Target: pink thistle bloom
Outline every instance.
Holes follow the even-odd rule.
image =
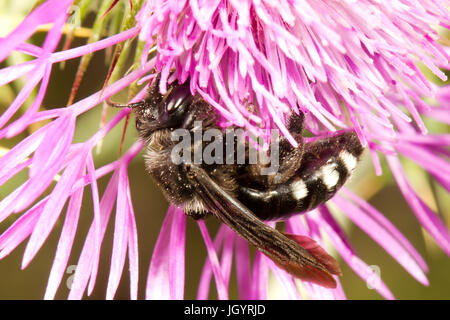
[[[45,294],[46,299],[54,298],[67,266],[75,238],[85,186],[90,186],[94,217],[79,258],[69,298],[80,299],[93,291],[98,273],[101,248],[107,225],[115,205],[114,236],[106,298],[113,299],[120,281],[127,256],[130,275],[130,298],[138,298],[139,261],[137,231],[127,167],[143,146],[139,140],[117,160],[102,167],[95,168],[92,151],[110,131],[130,113],[124,108],[85,142],[72,143],[77,118],[140,78],[141,84],[152,78],[154,68],[161,73],[160,92],[165,94],[168,82],[189,80],[191,93],[199,95],[216,108],[222,117],[222,126],[237,125],[256,135],[266,135],[267,129],[277,128],[296,146],[284,123],[292,110],[306,113],[306,129],[318,137],[344,129],[354,129],[371,154],[376,174],[382,175],[380,155],[384,158],[401,192],[422,226],[446,254],[450,254],[450,237],[447,227],[412,187],[399,156],[409,158],[425,170],[446,190],[450,190],[450,165],[448,161],[449,133],[428,133],[423,117],[450,124],[450,86],[440,88],[425,77],[417,65],[421,63],[444,82],[448,79],[442,69],[449,69],[449,51],[440,44],[436,27],[450,28],[449,2],[445,0],[341,1],[263,1],[233,0],[185,1],[166,0],[142,1],[133,27],[104,39],[66,50],[57,51],[72,0],[47,0],[34,10],[8,35],[0,40],[0,63],[15,51],[29,55],[32,60],[0,69],[0,86],[6,85],[24,76],[27,81],[9,107],[0,117],[0,139],[8,139],[21,133],[32,124],[44,120],[52,121],[25,138],[0,159],[0,186],[27,169],[29,178],[0,202],[0,222],[15,214],[20,215],[0,237],[0,258],[4,258],[28,238],[21,268],[28,266],[47,239],[67,204],[64,222]],[[344,261],[366,282],[373,278],[373,272],[359,256],[328,206],[332,204],[375,241],[420,283],[427,285],[427,265],[415,248],[381,212],[347,189],[343,190],[325,205],[300,217],[295,215],[286,222],[287,232],[310,236],[323,246],[325,233]],[[229,299],[229,283],[234,258],[239,299],[266,299],[269,273],[273,274],[289,298],[298,299],[304,296],[297,288],[296,280],[259,252],[251,260],[247,244],[224,225],[212,240],[204,222],[199,220],[198,226],[208,252],[198,290],[197,299],[207,299],[213,277],[219,299]],[[106,49],[136,36],[144,45],[138,68],[98,92],[71,105],[40,111],[54,64]],[[183,299],[185,282],[185,216],[180,208],[170,207],[153,252],[147,279],[146,299]],[[338,279],[337,289],[327,289],[306,282],[301,283],[308,297],[314,299],[345,299],[345,294]],[[39,26],[52,23],[41,47],[26,42]],[[394,297],[386,284],[379,278],[375,290],[389,300]],[[19,117],[13,118],[36,87],[37,94],[31,106]],[[111,173],[107,189],[100,195],[96,180]],[[141,101],[146,92],[144,88],[130,102]],[[46,191],[59,174],[59,179],[47,196]],[[425,102],[435,98],[435,106]],[[157,49],[154,58],[148,52]]]

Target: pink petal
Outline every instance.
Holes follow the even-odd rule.
[[[175,229],[180,230],[185,229],[185,218],[181,212],[175,207],[171,206],[168,211],[162,227],[152,255],[147,281],[146,294],[146,299],[155,300],[180,299],[180,296],[172,296],[172,292],[181,295],[184,290],[180,289],[182,285],[184,288],[184,260],[179,263],[172,261],[172,251],[169,249],[175,249],[176,254],[175,258],[183,258],[185,245],[184,241],[184,237],[177,238],[174,234],[172,238],[172,233]],[[173,267],[182,272],[182,275],[175,275],[170,267]],[[174,286],[169,285],[174,280]],[[177,243],[178,239],[183,242]]]
[[[0,185],[1,185],[8,181],[13,177],[24,169],[30,166],[33,160],[29,159],[25,161],[16,165],[15,167],[9,170],[10,171],[6,173],[6,175],[0,178]]]
[[[33,163],[29,173],[30,177],[34,177],[41,171],[45,171],[48,167],[52,166],[59,160],[64,157],[65,154],[68,150],[73,137],[75,126],[75,118],[68,115],[59,118],[51,123],[42,141],[36,151],[33,157]]]
[[[27,43],[22,43],[15,49],[17,50],[28,55],[35,56],[33,57],[38,57],[43,55],[43,49],[40,47],[39,46]]]
[[[213,272],[211,265],[209,261],[209,257],[207,257],[203,266],[197,292],[197,300],[207,300],[209,296],[210,286],[212,276]],[[226,226],[222,225],[216,235],[214,241],[213,245],[216,252],[219,252],[222,248],[224,240],[225,231],[225,227]]]
[[[425,204],[417,195],[409,184],[398,158],[393,156],[386,156],[387,160],[393,175],[403,195],[418,219],[423,226],[430,234],[441,248],[448,254],[450,254],[450,236],[446,227],[432,210],[428,208]]]
[[[4,177],[9,174],[9,173],[15,165],[24,162],[29,155],[38,148],[46,132],[50,127],[43,127],[31,135],[24,139],[15,146],[5,155],[0,158],[0,181],[7,181]]]
[[[302,284],[305,288],[308,293],[308,297],[306,298],[313,300],[345,300],[346,298],[341,285],[339,279],[337,279],[337,284],[338,284],[336,289],[330,289],[319,286],[312,283],[303,282]]]
[[[19,121],[15,122],[10,126],[8,127],[6,137],[10,138],[17,135],[25,130],[29,124],[32,118],[36,113],[42,102],[46,93],[51,73],[51,64],[46,64],[42,76],[41,84],[39,88],[38,93],[34,100],[32,104],[22,116],[21,116]]]
[[[79,101],[68,107],[68,111],[69,110],[73,111],[77,116],[85,112],[98,105],[99,101],[105,100],[126,87],[131,83],[154,68],[155,61],[153,59],[137,70],[130,73],[126,76],[106,87],[102,92],[98,92],[90,96]]]
[[[38,198],[42,193],[52,182],[55,176],[62,168],[65,158],[65,154],[69,149],[73,134],[74,128],[74,119],[63,121],[63,118],[60,124],[67,124],[66,130],[62,133],[63,135],[57,146],[42,146],[49,154],[52,162],[48,162],[42,167],[40,167],[38,172],[27,181],[21,193],[17,196],[14,210],[17,212],[22,211]],[[60,132],[56,129],[55,134]],[[56,150],[50,150],[54,147]],[[81,157],[79,160],[84,161]],[[59,158],[55,155],[59,155]],[[77,161],[72,160],[73,162]]]
[[[27,182],[26,182],[17,188],[7,196],[0,202],[0,222],[4,221],[7,218],[13,213],[15,204],[15,199],[20,196],[27,185]]]
[[[344,260],[355,272],[359,276],[366,282],[370,279],[374,279],[374,275],[371,268],[366,264],[354,253],[353,249],[348,247],[346,238],[336,233],[334,229],[329,226],[328,222],[322,219],[322,217],[317,216],[313,216],[312,220],[317,222],[325,231],[330,238],[334,246],[340,254]],[[393,295],[389,289],[379,277],[377,279],[377,286],[373,288],[387,299],[394,299]],[[332,216],[328,216],[329,219]]]
[[[184,296],[185,270],[185,238],[186,216],[181,208],[176,208],[174,215],[174,221],[170,236],[170,244],[169,251],[171,254],[171,258],[169,261],[170,283],[169,281],[170,291],[171,300],[182,300]]]
[[[88,155],[87,164],[88,176],[91,184],[92,196],[94,211],[94,226],[95,230],[94,233],[96,234],[95,241],[95,251],[98,252],[100,251],[101,235],[101,212],[99,200],[99,196],[97,182],[95,175],[95,168],[92,156],[91,154]],[[88,289],[88,295],[92,294],[93,286],[94,282],[90,282]],[[98,260],[94,260],[93,266],[93,270],[96,270],[98,267]]]
[[[35,68],[36,62],[37,61],[31,60],[33,61],[29,61],[19,64],[6,67],[0,70],[0,86],[3,86],[21,77],[25,74],[31,71]]]
[[[39,202],[25,213],[10,226],[0,237],[0,259],[6,256],[11,252],[31,234],[34,229],[37,222],[48,200],[48,196]]]
[[[0,39],[0,61],[3,61],[10,53],[13,50],[31,36],[35,31],[38,26],[49,23],[54,22],[55,17],[65,16],[67,10],[72,2],[72,0],[50,0],[43,3],[29,14],[14,31],[10,33],[7,37]]]
[[[78,224],[83,196],[84,188],[79,188],[71,197],[67,210],[65,221],[63,227],[51,271],[49,277],[44,299],[49,300],[53,299],[64,275],[70,255]]]
[[[224,239],[228,240],[224,242],[222,251],[221,262],[221,271],[223,275],[223,276],[227,287],[228,289],[231,272],[232,267],[233,251],[234,243],[236,236],[236,234],[229,227],[225,226],[224,225],[225,231]]]
[[[382,225],[377,221],[368,215],[365,211],[339,196],[334,196],[333,201],[356,225],[364,231],[381,246],[418,281],[425,285],[428,285],[428,281],[421,267],[407,249]]]
[[[355,194],[344,188],[343,188],[341,192],[352,200],[366,212],[391,234],[409,253],[413,259],[414,259],[424,272],[428,272],[428,267],[426,263],[420,254],[414,247],[398,229],[381,213],[374,208],[367,202],[362,199]]]
[[[76,58],[107,48],[131,38],[135,37],[139,30],[138,26],[129,29],[120,33],[104,39],[75,48],[72,48],[64,51],[60,51],[52,54],[50,60],[53,64],[54,63],[60,62]]]
[[[28,125],[28,123],[42,103],[45,94],[47,90],[49,80],[53,64],[46,62],[46,59],[55,48],[59,42],[62,35],[61,33],[66,17],[65,15],[61,15],[53,21],[53,25],[47,34],[43,46],[42,56],[39,60],[44,68],[41,84],[37,95],[32,104],[25,113],[21,116],[20,120],[14,123],[8,130],[7,137],[11,137],[16,135],[23,131]]]
[[[130,275],[130,298],[133,300],[137,300],[138,291],[139,271],[138,240],[137,233],[137,229],[134,212],[131,200],[131,196],[128,194],[128,204],[130,216],[128,218],[129,223],[128,230],[128,251]],[[184,282],[183,285],[184,288]]]
[[[70,293],[68,299],[81,299],[88,283],[90,277],[91,281],[95,282],[97,270],[93,270],[92,267],[94,259],[98,259],[99,252],[97,248],[93,245],[97,236],[95,233],[96,227],[94,222],[90,228],[81,253],[74,276]],[[103,239],[112,209],[115,203],[117,193],[118,179],[118,172],[116,171],[111,178],[104,193],[100,204],[101,212],[101,239]]]
[[[105,210],[107,213],[107,217],[106,221],[101,220],[101,227],[99,235],[93,230],[93,236],[99,237],[100,245],[103,238],[106,229],[106,225],[115,199],[117,190],[114,190],[109,193],[105,193],[100,204],[101,210]],[[93,259],[91,262],[91,272],[88,290],[88,295],[91,293],[94,287],[97,275],[100,256],[100,246],[96,247],[98,248],[94,248],[93,255],[94,253]],[[142,146],[142,142],[136,142],[124,155],[120,160],[119,164],[122,166],[128,165],[130,161],[134,158],[141,148]],[[131,197],[129,194],[129,183],[127,178],[124,182],[126,183],[128,202],[131,202]],[[116,175],[114,175],[112,181],[110,181],[114,183],[114,187],[117,187]],[[109,126],[111,122],[115,122],[113,118],[107,125],[97,132],[98,133]],[[126,208],[130,210],[130,215],[132,212],[132,206],[130,205]],[[134,259],[135,261],[136,257],[129,257],[129,259]],[[129,242],[135,240],[129,239]],[[91,179],[95,179],[93,176]],[[134,272],[132,269],[130,272]],[[90,138],[94,139],[95,137]],[[95,226],[95,223],[92,225]],[[129,279],[133,281],[133,279]],[[133,218],[134,220],[134,213]]]
[[[240,237],[236,237],[235,242],[235,258],[236,272],[238,292],[238,298],[242,300],[250,299],[250,290],[251,286],[250,283],[251,279],[250,268],[250,258],[248,248],[248,244],[245,240]]]
[[[22,264],[22,268],[25,268],[34,257],[45,241],[52,230],[56,222],[67,199],[70,195],[72,188],[72,186],[76,179],[81,174],[81,170],[84,168],[86,156],[82,154],[72,161],[65,170],[50,196],[48,201],[31,236],[25,251]]]
[[[288,274],[277,266],[275,264],[272,260],[268,259],[265,257],[269,266],[270,269],[275,276],[278,281],[281,285],[287,297],[287,299],[295,300],[299,300],[300,298],[295,282],[293,277]]]
[[[11,118],[17,111],[29,96],[34,88],[42,78],[44,74],[46,68],[45,64],[42,63],[37,65],[33,70],[31,75],[26,83],[14,100],[8,108],[0,117],[0,128],[2,128]],[[8,136],[8,131],[4,129],[0,131],[0,137]],[[22,121],[20,119],[16,121]]]
[[[150,264],[146,288],[146,299],[153,300],[166,300],[170,299],[170,287],[166,284],[170,283],[169,258],[170,250],[169,252],[171,228],[173,224],[174,214],[177,208],[171,206],[167,213],[155,246],[153,250],[152,258]]]
[[[217,287],[218,297],[221,300],[228,300],[228,290],[222,274],[220,266],[217,255],[208,232],[207,228],[203,220],[198,220],[197,222],[205,243],[207,249],[208,255],[215,279],[216,287]]]
[[[251,286],[251,291],[252,293],[250,299],[253,300],[266,300],[267,296],[269,273],[268,258],[265,257],[260,251],[256,251],[253,266],[253,270]]]
[[[128,219],[129,217],[127,197],[127,184],[126,169],[122,167],[119,171],[118,195],[117,200],[115,222],[113,246],[111,258],[111,264],[107,288],[106,298],[109,300],[113,299],[119,284],[125,262],[128,240]]]

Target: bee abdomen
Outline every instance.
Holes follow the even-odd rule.
[[[308,168],[300,168],[296,175],[285,183],[273,186],[265,190],[241,186],[239,190],[239,200],[251,210],[257,216],[263,220],[280,220],[289,218],[293,214],[309,211],[332,198],[335,194],[349,178],[356,166],[359,154],[353,154],[345,150],[342,150],[337,156],[330,157],[325,163],[321,162],[314,163],[310,162]]]

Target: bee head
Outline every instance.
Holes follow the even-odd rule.
[[[190,92],[189,83],[188,81],[180,85],[176,83],[169,86],[167,93],[164,96],[159,93],[159,75],[154,84],[150,87],[146,98],[139,102],[131,104],[125,105],[116,104],[108,102],[111,106],[121,108],[123,107],[132,108],[136,116],[136,127],[141,137],[147,137],[155,131],[167,128],[172,129],[182,126],[188,111],[194,99]]]

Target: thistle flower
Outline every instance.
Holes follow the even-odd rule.
[[[378,2],[369,0],[349,1],[249,1],[245,0],[177,1],[170,0],[136,1],[124,19],[121,32],[100,40],[98,31],[85,45],[56,52],[73,0],[46,0],[34,9],[10,34],[0,40],[0,62],[17,50],[31,57],[28,61],[0,69],[0,85],[5,85],[24,76],[28,79],[17,96],[0,118],[0,138],[5,139],[15,137],[32,124],[46,120],[50,122],[26,137],[0,159],[0,185],[28,168],[28,179],[0,202],[0,222],[15,214],[21,215],[0,237],[0,258],[5,257],[29,237],[22,263],[23,269],[31,262],[53,229],[67,203],[66,215],[44,298],[54,298],[67,266],[77,227],[85,187],[90,185],[94,217],[79,259],[69,298],[78,299],[94,290],[105,230],[115,204],[115,223],[111,265],[106,297],[112,300],[118,287],[127,255],[130,269],[130,298],[138,297],[138,269],[137,230],[126,167],[143,146],[139,140],[116,161],[96,169],[92,154],[93,150],[114,127],[128,116],[130,110],[122,110],[85,142],[72,143],[77,118],[124,88],[148,81],[154,68],[161,74],[160,93],[165,94],[168,82],[190,80],[191,93],[200,95],[219,111],[222,126],[237,125],[256,135],[265,136],[268,128],[277,128],[296,146],[285,125],[286,117],[292,112],[305,112],[307,129],[316,137],[352,127],[369,151],[377,175],[383,174],[380,155],[384,158],[401,192],[424,229],[446,253],[450,254],[450,237],[446,226],[413,189],[399,156],[411,159],[427,172],[446,190],[450,189],[450,165],[448,161],[449,134],[429,133],[422,117],[428,117],[437,122],[449,124],[448,87],[440,90],[435,107],[426,102],[435,97],[438,87],[426,78],[419,67],[419,62],[444,82],[448,79],[442,70],[449,67],[449,51],[441,45],[436,27],[450,28],[449,2],[444,0]],[[343,190],[325,205],[300,217],[292,217],[285,223],[288,232],[308,235],[323,245],[325,233],[341,257],[363,280],[368,281],[374,276],[367,264],[360,259],[330,208],[334,206],[373,239],[420,283],[427,285],[427,265],[415,248],[382,213],[351,191]],[[235,261],[239,299],[267,299],[268,275],[271,271],[291,298],[301,298],[294,279],[257,252],[252,264],[246,243],[223,225],[213,241],[201,220],[198,224],[208,252],[198,291],[198,299],[208,299],[210,282],[214,278],[219,299],[227,299],[233,257]],[[118,45],[113,65],[130,51],[128,45],[134,37],[140,38],[134,67],[129,73],[98,92],[69,105],[40,111],[54,64],[79,57],[84,59],[94,52]],[[146,298],[182,299],[184,295],[185,216],[179,208],[170,207],[153,253],[147,280]],[[309,298],[346,298],[341,285],[333,290],[302,282]],[[41,47],[26,42],[39,26],[52,22]],[[104,0],[96,22],[101,30],[112,4]],[[37,93],[32,103],[21,116],[13,117],[37,86]],[[393,294],[380,278],[375,289],[385,298],[393,298]],[[111,177],[103,195],[98,192],[97,179],[110,173]],[[78,86],[87,63],[82,63],[74,87]],[[60,177],[49,194],[44,195],[56,176]],[[145,94],[145,87],[131,101],[140,101]],[[76,1],[81,8],[86,2]]]

